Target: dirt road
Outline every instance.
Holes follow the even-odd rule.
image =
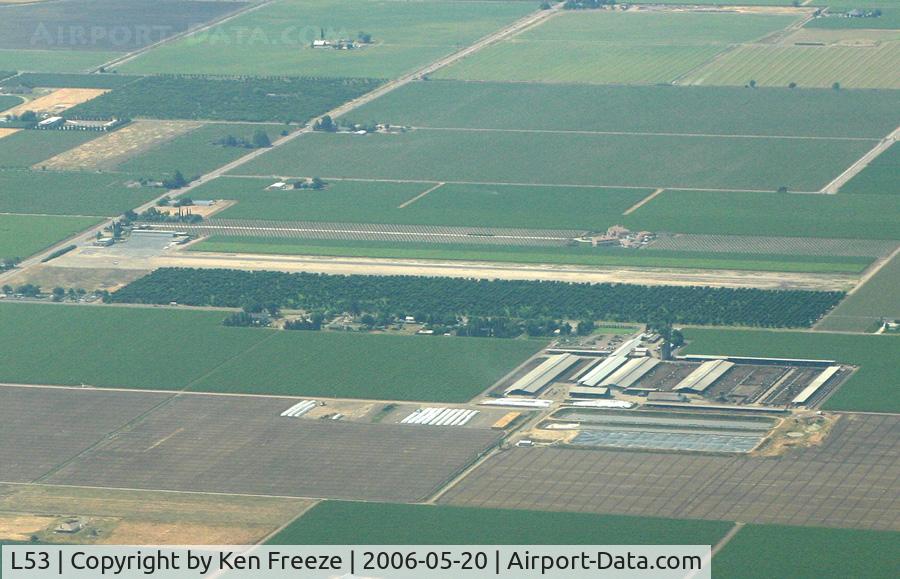
[[[821,190],[821,193],[828,194],[834,194],[838,193],[839,189],[869,165],[875,159],[893,145],[900,137],[900,126],[888,135],[862,157]]]

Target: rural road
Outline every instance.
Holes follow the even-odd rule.
[[[251,12],[258,10],[274,2],[276,0],[264,0],[256,4],[249,4],[244,7],[198,26],[195,26],[124,55],[119,56],[95,68],[90,72],[99,72],[104,69],[109,69],[126,63],[150,51],[163,45],[168,44],[188,36],[208,30]]]
[[[821,190],[821,193],[828,194],[834,194],[838,193],[839,189],[859,173],[875,159],[893,145],[900,137],[900,126],[884,138],[872,149]]]

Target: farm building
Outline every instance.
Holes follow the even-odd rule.
[[[569,391],[569,396],[572,398],[580,398],[584,399],[595,398],[604,398],[610,396],[609,388],[601,387],[585,387],[573,386]]]
[[[701,393],[711,386],[733,367],[735,363],[724,360],[715,360],[703,363],[695,370],[675,386],[674,390],[679,391],[689,391]]]
[[[660,360],[653,358],[631,358],[624,365],[598,384],[603,387],[617,387],[625,389],[629,388],[635,384],[653,369],[660,364]]]
[[[579,384],[592,387],[597,385],[626,363],[628,359],[624,356],[610,356],[594,366],[578,380]]]
[[[647,392],[647,400],[650,402],[687,402],[688,398],[684,394],[673,392]]]
[[[704,362],[712,360],[726,360],[731,362],[738,363],[761,365],[780,365],[804,367],[827,367],[835,364],[836,360],[804,359],[782,358],[754,357],[710,355],[685,355],[683,356],[677,356],[675,360],[694,362]]]
[[[550,356],[545,361],[529,372],[506,389],[505,395],[522,395],[535,396],[570,368],[579,362],[578,358],[569,354],[563,354],[555,356]]]
[[[51,116],[37,123],[37,129],[53,129],[57,128],[61,126],[65,123],[65,118],[57,116]]]
[[[821,389],[827,383],[841,370],[841,366],[830,366],[822,372],[792,400],[792,404],[799,405],[807,404]]]

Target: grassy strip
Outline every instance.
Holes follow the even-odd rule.
[[[36,253],[48,247],[97,223],[100,219],[87,217],[0,215],[0,258],[16,257],[23,258]]]
[[[610,249],[579,247],[547,247],[491,246],[464,244],[416,244],[406,243],[275,239],[269,238],[215,236],[192,247],[191,250],[227,253],[252,253],[381,258],[486,261],[517,263],[544,263],[610,267],[627,266],[668,268],[713,269],[816,273],[860,273],[871,263],[873,259],[862,257],[846,257],[759,255],[727,253]]]

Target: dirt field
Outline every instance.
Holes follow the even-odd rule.
[[[0,509],[6,513],[0,517],[0,539],[27,540],[34,533],[51,542],[73,541],[86,543],[128,544],[251,544],[259,541],[313,505],[311,501],[292,499],[97,489],[38,485],[0,485]],[[62,537],[48,530],[59,521],[69,517],[77,517],[87,523],[86,531],[70,537]]]
[[[66,288],[80,288],[88,291],[99,290],[114,291],[150,272],[149,269],[88,268],[78,268],[60,267],[49,264],[42,264],[26,270],[9,278],[8,283],[14,287],[30,283],[45,288],[61,287]]]
[[[177,137],[201,126],[201,123],[177,121],[136,121],[125,127],[44,161],[40,165],[52,170],[110,170],[126,160],[140,153]]]
[[[108,92],[106,89],[85,89],[65,88],[58,89],[8,110],[4,114],[13,115],[18,115],[28,111],[39,113],[59,113]]]
[[[211,206],[168,207],[156,207],[161,212],[173,215],[177,215],[180,209],[182,212],[200,216],[206,219],[238,203],[233,200],[217,200],[215,204]]]
[[[16,129],[0,128],[0,139],[7,137],[16,133],[20,131],[20,129]]]
[[[0,540],[19,541],[25,541],[29,540],[30,536],[43,530],[49,527],[56,519],[52,517],[2,513],[0,516]]]
[[[286,418],[279,414],[297,402],[297,398],[199,395],[176,397],[161,405],[172,394],[92,389],[0,386],[0,481],[122,489],[166,490],[175,493],[214,493],[393,501],[421,501],[498,439],[499,434],[486,428],[414,428],[403,425]],[[74,515],[84,511],[104,517],[116,516],[112,511],[80,509],[63,500],[49,514]],[[33,514],[49,512],[19,507],[18,511]],[[0,497],[0,512],[11,511]],[[170,522],[163,512],[158,520]]]

